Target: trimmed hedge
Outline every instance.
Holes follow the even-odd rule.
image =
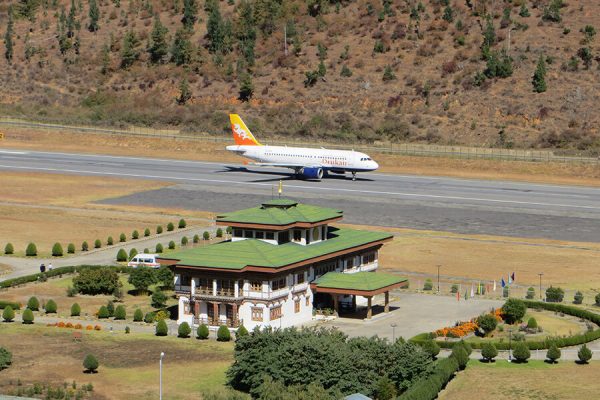
[[[435,363],[430,375],[425,378],[418,380],[401,395],[396,400],[432,400],[437,398],[439,393],[455,375],[459,368],[458,363],[454,357],[449,357],[441,359]]]
[[[596,329],[590,332],[586,332],[567,337],[549,337],[543,340],[537,341],[527,341],[525,342],[530,350],[538,350],[547,349],[554,343],[558,348],[581,345],[595,340],[600,339],[600,329]],[[527,308],[539,309],[571,315],[591,322],[600,326],[600,315],[590,311],[577,307],[559,303],[550,303],[528,300],[521,300],[526,304]],[[509,350],[509,341],[482,341],[480,342],[468,342],[473,348],[480,349],[484,343],[493,343],[498,350]],[[413,343],[422,345],[426,341],[432,338],[431,333],[422,333],[413,337],[409,341]],[[439,347],[447,349],[451,349],[456,342],[454,341],[438,341]]]
[[[16,310],[20,309],[20,304],[18,303],[8,301],[0,300],[0,309],[3,309],[9,306],[14,310]]]
[[[80,265],[78,266],[68,266],[55,268],[51,271],[47,271],[44,273],[39,273],[6,280],[0,282],[0,288],[7,288],[38,281],[43,276],[48,277],[60,276],[64,274],[69,274],[78,272],[82,269],[89,268],[95,269],[104,268],[109,268],[113,269],[118,273],[129,273],[132,267],[120,266],[85,265]]]

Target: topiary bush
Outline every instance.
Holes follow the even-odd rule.
[[[227,342],[231,340],[231,334],[227,326],[223,325],[222,325],[218,328],[217,335],[217,340],[223,342]]]
[[[55,313],[57,312],[57,305],[55,301],[51,299],[47,301],[45,305],[45,310],[46,314]]]
[[[197,329],[197,338],[201,340],[203,340],[208,339],[209,335],[209,330],[208,326],[204,324],[200,324]]]
[[[135,310],[133,318],[133,321],[137,322],[141,322],[142,321],[144,316],[142,310],[138,308],[138,309]]]
[[[203,239],[205,240],[209,240],[210,238],[210,233],[208,231],[204,231],[203,234]]]
[[[435,340],[430,339],[421,344],[422,349],[431,356],[432,359],[436,359],[436,358],[440,351],[440,347],[436,342]]]
[[[114,244],[114,240],[113,240],[112,236],[109,236],[107,240],[107,245],[109,245],[109,246]]]
[[[148,254],[150,252],[148,248],[144,248],[143,251],[143,253]]]
[[[530,317],[528,320],[527,324],[527,328],[533,330],[538,328],[538,325],[536,320],[534,317]]]
[[[93,354],[88,354],[85,358],[83,362],[83,365],[87,373],[96,373],[99,366],[99,363],[95,356],[91,355]]]
[[[529,287],[527,291],[526,298],[527,299],[534,299],[535,295],[535,289],[533,287]]]
[[[144,236],[146,237],[150,236],[150,230],[149,228],[145,228],[144,232]]]
[[[552,364],[556,363],[559,358],[560,360],[561,354],[561,352],[559,348],[554,344],[552,344],[548,350],[546,356],[546,357],[551,364]]]
[[[156,326],[155,332],[156,336],[167,336],[168,332],[168,327],[165,321],[163,320],[159,320]]]
[[[94,248],[98,249],[102,247],[102,243],[100,239],[96,239],[94,243]]]
[[[484,335],[487,335],[496,329],[498,321],[494,315],[488,313],[480,315],[477,319],[477,324],[482,331],[483,329]]]
[[[28,308],[26,309],[25,309],[22,315],[22,318],[23,324],[33,324],[34,320],[34,316],[32,310]]]
[[[428,278],[429,279],[426,279],[424,284],[423,289],[424,290],[428,291],[433,289],[433,285],[432,280]]]
[[[587,344],[583,344],[583,346],[579,349],[578,354],[579,362],[582,364],[587,364],[592,357],[592,353],[590,349],[585,345]]]
[[[14,247],[11,243],[7,243],[4,250],[4,254],[9,255],[15,254],[14,253]]]
[[[167,231],[171,232],[172,231],[174,230],[174,224],[171,222],[170,221],[167,225]]]
[[[81,250],[83,251],[87,251],[89,250],[89,246],[87,242],[88,241],[83,241],[81,246]]]
[[[200,238],[198,234],[197,234],[196,233],[193,237],[193,243],[197,244],[198,242],[199,244]]]
[[[183,322],[179,325],[178,330],[178,337],[183,338],[189,338],[189,337],[191,333],[191,329],[188,323],[187,322]]]
[[[52,256],[55,257],[62,257],[63,255],[63,249],[60,243],[59,244],[58,242],[54,244],[52,248]]]
[[[516,362],[521,363],[525,363],[530,358],[531,354],[529,349],[527,345],[524,341],[519,341],[515,343],[514,348],[512,351],[513,356]]]
[[[236,339],[241,337],[246,336],[249,334],[248,330],[242,325],[240,325],[236,332]]]
[[[81,310],[81,309],[78,303],[73,303],[71,307],[71,316],[80,316]]]
[[[508,323],[511,324],[521,320],[524,316],[526,312],[526,304],[521,300],[512,298],[508,299],[502,307],[502,312],[504,320]]]
[[[466,366],[469,360],[469,356],[468,356],[467,352],[463,346],[457,343],[454,346],[450,357],[454,358],[458,364],[459,369],[463,370]]]
[[[159,243],[158,243],[155,248],[155,252],[158,253],[162,253],[163,251],[163,245]]]
[[[549,302],[562,302],[564,297],[564,291],[562,288],[549,286],[550,287],[546,289],[546,301]]]
[[[223,230],[220,228],[218,228],[216,232],[216,237],[218,238],[222,238],[223,236]]]
[[[126,235],[123,233],[121,233],[119,237],[119,241],[122,242],[126,242],[127,238],[126,240]]]
[[[116,257],[116,261],[119,262],[126,262],[128,259],[127,252],[125,251],[126,250],[122,248],[118,250]]]
[[[176,246],[174,241],[170,241],[168,244],[168,248],[171,249],[175,249]]]
[[[115,308],[114,315],[115,320],[125,320],[126,318],[126,310],[124,306],[123,305],[119,305]]]
[[[180,219],[178,223],[178,228],[181,229],[185,228],[187,225],[186,221],[184,219]]]
[[[100,307],[98,313],[98,318],[103,319],[109,318],[110,314],[106,306],[104,306],[104,305]]]
[[[137,249],[136,248],[132,248],[129,252],[129,260],[133,259],[133,257],[135,257],[138,253]]]
[[[575,295],[574,294],[574,299],[573,303],[576,304],[582,304],[584,297],[582,292],[581,291],[577,291]]]
[[[482,357],[485,362],[492,362],[497,355],[498,355],[498,351],[494,345],[493,343],[484,343],[481,349],[481,353]]]
[[[33,311],[38,311],[39,309],[39,301],[36,296],[31,296],[33,297],[30,297],[27,303],[27,308]]]
[[[73,243],[69,243],[67,247],[67,250],[68,254],[74,254],[75,252],[75,245]]]
[[[156,313],[152,312],[149,312],[145,314],[144,318],[144,322],[147,323],[151,323],[155,322],[156,318]]]
[[[5,307],[3,311],[2,317],[5,322],[11,322],[13,321],[15,316],[15,312],[14,311],[10,305],[9,305]]]
[[[139,238],[139,232],[136,230],[135,229],[132,233],[132,239],[135,240]]]
[[[163,227],[159,225],[158,227],[157,225],[156,232],[158,234],[162,234],[163,232]]]
[[[27,245],[26,252],[26,256],[30,257],[34,257],[37,256],[37,249],[35,244],[34,243],[30,243]]]
[[[188,243],[188,238],[185,236],[184,235],[181,239],[181,244],[182,246],[186,246]]]

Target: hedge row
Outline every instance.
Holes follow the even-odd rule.
[[[457,360],[453,357],[448,357],[437,361],[430,375],[416,382],[397,398],[397,400],[432,400],[437,398],[440,391],[445,388],[448,382],[452,379],[459,368]]]
[[[4,309],[5,307],[10,306],[13,310],[17,310],[20,309],[20,305],[19,303],[1,300],[0,301],[0,309]]]
[[[566,337],[549,337],[543,340],[525,342],[530,350],[536,350],[547,349],[554,343],[558,348],[562,347],[577,346],[595,340],[600,339],[600,328],[592,331],[578,334]],[[555,312],[559,312],[590,321],[597,325],[600,325],[600,315],[590,311],[573,306],[556,303],[551,303],[527,300],[522,300],[528,308],[541,309]],[[509,341],[487,341],[474,342],[466,341],[474,348],[479,350],[484,343],[492,343],[499,350],[509,350]],[[429,333],[422,333],[410,339],[410,342],[417,344],[422,344],[433,337]],[[457,342],[453,341],[438,341],[439,347],[449,349]]]
[[[90,265],[80,265],[78,266],[69,266],[54,268],[53,270],[20,277],[7,280],[0,282],[0,288],[7,288],[17,286],[28,283],[38,281],[42,276],[51,277],[77,272],[82,269],[87,268],[95,269],[102,268],[110,268],[119,273],[125,273],[130,271],[131,267],[121,266],[112,266]]]

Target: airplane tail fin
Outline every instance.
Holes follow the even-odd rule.
[[[230,119],[232,131],[235,143],[238,145],[253,146],[262,146],[255,138],[242,120],[239,115],[235,114],[230,114]]]

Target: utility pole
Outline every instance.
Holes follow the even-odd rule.
[[[162,398],[162,368],[163,360],[165,353],[163,352],[162,351],[160,355],[159,366],[159,399],[162,400],[163,396]]]
[[[538,273],[539,277],[539,297],[541,301],[542,299],[542,279],[543,273]]]

